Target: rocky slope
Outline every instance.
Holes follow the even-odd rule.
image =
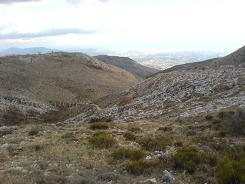
[[[116,66],[125,70],[131,73],[137,77],[140,78],[144,79],[155,73],[159,71],[159,70],[144,66],[140,64],[139,64],[135,61],[127,57],[108,56],[106,55],[100,55],[95,57],[96,58],[99,60],[103,61],[105,63]]]
[[[84,113],[72,120],[78,121],[84,121],[97,118],[98,119],[109,116],[116,120],[126,121],[147,118],[157,118],[164,119],[172,117],[184,117],[195,116],[201,113],[205,113],[211,111],[218,111],[218,110],[234,106],[245,106],[245,100],[244,88],[245,74],[244,64],[245,60],[245,46],[230,55],[225,57],[204,62],[178,66],[172,69],[160,73],[152,77],[121,93],[117,98],[117,103],[108,107],[92,116],[88,116]]]

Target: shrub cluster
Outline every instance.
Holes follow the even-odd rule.
[[[207,114],[205,118],[207,119],[205,120],[211,121],[213,118],[213,116],[209,114],[208,115]]]
[[[139,149],[131,148],[120,147],[118,148],[113,152],[112,156],[113,158],[118,160],[123,159],[138,160],[142,159],[145,155],[144,151],[143,151]]]
[[[34,136],[39,134],[40,129],[38,127],[35,127],[31,128],[31,129],[28,133],[29,136]]]
[[[125,135],[123,135],[126,140],[130,141],[134,141],[138,138],[137,137],[133,132],[128,131],[123,134]]]
[[[94,146],[100,148],[109,148],[116,144],[116,140],[112,137],[112,135],[106,132],[100,131],[95,133],[90,137],[89,142]]]
[[[151,151],[164,151],[167,145],[170,145],[171,143],[170,139],[163,136],[157,136],[155,137],[151,135],[148,135],[144,137],[139,140],[138,141],[138,142],[142,147],[143,148],[146,150]]]
[[[245,182],[245,159],[239,161],[227,158],[228,157],[224,157],[220,159],[219,160],[217,170],[217,178],[220,184],[240,184]]]
[[[206,117],[209,121],[212,121],[213,127],[214,129],[219,131],[220,132],[219,134],[220,136],[224,136],[227,134],[235,136],[238,136],[245,135],[245,110],[243,109],[237,108],[239,109],[236,109],[228,111],[222,111],[217,114],[217,116],[211,119]]]
[[[197,150],[193,148],[184,147],[180,149],[179,149],[175,155],[173,156],[174,166],[175,168],[179,169],[183,169],[190,173],[194,173],[197,167],[201,160],[200,156]]]

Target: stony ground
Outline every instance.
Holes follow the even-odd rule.
[[[220,109],[236,106],[245,107],[245,69],[236,67],[231,65],[226,65],[216,68],[212,68],[208,66],[202,68],[192,69],[184,69],[180,71],[174,71],[166,73],[162,73],[150,78],[123,92],[119,96],[117,102],[101,111],[95,111],[92,117],[85,113],[83,113],[69,120],[73,122],[80,121],[89,121],[89,119],[100,118],[109,116],[114,119],[120,121],[126,121],[150,118],[157,118],[168,119],[172,117],[189,117],[199,115],[200,113],[204,113],[222,110]]]

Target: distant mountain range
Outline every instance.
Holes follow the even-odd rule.
[[[29,55],[36,54],[44,54],[54,52],[60,51],[56,49],[52,49],[43,47],[39,47],[25,48],[16,48],[12,47],[14,48],[9,48],[5,50],[0,51],[0,56],[4,56],[19,55],[26,55],[31,54]]]
[[[165,52],[154,54],[149,54],[141,52],[135,52],[131,51],[125,52],[119,52],[103,51],[95,49],[72,49],[68,50],[63,50],[62,51],[69,52],[80,52],[85,53],[91,56],[104,55],[108,55],[121,56],[128,57],[145,66],[147,66],[151,68],[160,69],[166,69],[176,65],[180,65],[181,64],[197,62],[207,60],[213,58],[222,57],[228,54],[227,52],[202,51],[187,51],[169,52]],[[4,50],[0,51],[0,56],[22,55],[33,54],[44,54],[53,52],[57,52],[62,50],[52,49],[43,47],[34,47],[32,48],[11,48]],[[108,57],[107,59],[111,60]]]

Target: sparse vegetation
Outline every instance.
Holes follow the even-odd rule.
[[[112,135],[106,132],[100,131],[95,133],[90,137],[89,142],[94,146],[100,148],[109,148],[116,144],[116,140],[112,137]]]
[[[113,152],[112,157],[115,159],[119,160],[124,159],[137,160],[142,159],[145,155],[144,151],[140,150],[141,149],[131,148],[120,147],[118,148]]]

